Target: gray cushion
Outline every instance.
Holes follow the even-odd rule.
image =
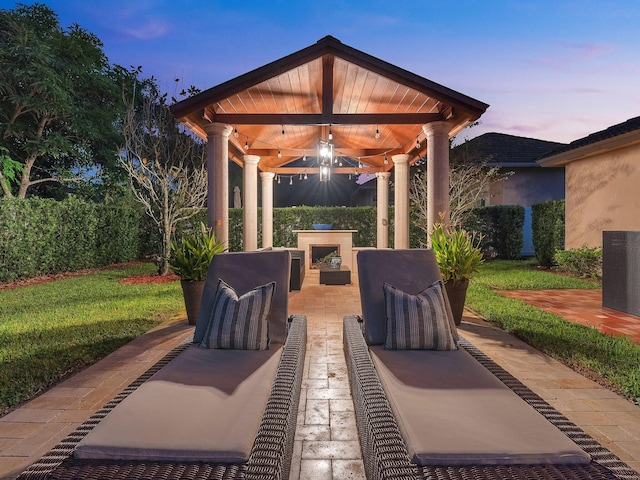
[[[139,460],[198,461],[237,463],[247,460],[258,430],[276,373],[282,350],[274,348],[260,351],[201,349],[193,344],[113,409],[77,446],[74,456],[81,458]]]
[[[404,349],[457,350],[447,313],[443,282],[437,281],[418,294],[412,295],[404,292],[385,282],[383,287],[385,299],[387,322],[387,334],[385,342],[385,349]]]
[[[380,346],[370,347],[371,356],[409,451],[412,461],[420,465],[519,464],[563,463],[568,464],[589,463],[591,457],[481,365],[464,349],[448,352],[404,350],[386,350]]]
[[[201,342],[209,322],[219,279],[222,278],[228,284],[241,296],[255,287],[273,281],[277,284],[272,298],[271,309],[268,315],[268,332],[270,344],[283,345],[286,339],[286,335],[288,311],[288,287],[290,283],[290,267],[291,263],[290,254],[287,250],[274,250],[272,251],[223,253],[214,256],[208,271],[193,340],[196,344]]]
[[[438,280],[442,280],[437,262],[433,251],[429,249],[411,249],[405,250],[372,249],[358,251],[357,256],[358,277],[364,324],[364,337],[368,345],[383,345],[386,338],[386,317],[383,284],[386,282],[405,292],[414,295],[423,290]],[[454,338],[458,338],[457,332],[447,299],[446,306]]]
[[[267,328],[267,316],[270,310],[272,297],[275,286],[275,281],[256,287],[238,298],[234,289],[220,278],[208,327],[200,344],[200,348],[242,349],[247,350],[263,350],[268,347]]]

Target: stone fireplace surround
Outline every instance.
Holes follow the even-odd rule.
[[[294,230],[293,232],[297,234],[298,240],[297,248],[304,251],[307,259],[307,267],[312,268],[313,262],[311,248],[321,246],[338,246],[338,252],[342,259],[342,265],[352,270],[353,242],[352,235],[358,230]]]

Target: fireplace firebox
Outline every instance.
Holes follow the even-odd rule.
[[[326,256],[334,252],[336,252],[339,257],[340,253],[340,245],[324,245],[310,245],[311,255],[311,268],[318,268],[316,263]]]

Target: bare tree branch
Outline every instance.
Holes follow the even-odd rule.
[[[168,273],[168,259],[170,255],[171,236],[177,224],[193,216],[205,206],[207,195],[207,177],[204,146],[191,136],[182,131],[165,102],[165,96],[160,95],[156,85],[147,81],[143,86],[141,105],[130,103],[123,128],[125,143],[124,151],[120,162],[130,176],[130,185],[135,196],[145,208],[147,214],[157,226],[161,234],[162,244],[159,273],[163,275]]]
[[[470,156],[466,156],[450,166],[450,224],[455,225],[462,225],[468,217],[473,208],[480,206],[482,200],[489,195],[490,186],[495,183],[507,179],[513,172],[502,172],[499,167],[487,167],[489,158],[479,160]],[[410,198],[413,220],[416,226],[425,232],[425,239],[429,233],[427,200],[428,196],[427,175],[425,170],[421,170],[412,177],[410,184]]]

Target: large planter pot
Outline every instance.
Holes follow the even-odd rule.
[[[198,317],[205,281],[191,281],[181,280],[181,283],[188,321],[189,325],[195,325]]]
[[[458,282],[452,282],[448,281],[444,284],[451,308],[454,320],[456,325],[460,325],[462,318],[466,297],[466,294],[470,280],[466,279]]]

